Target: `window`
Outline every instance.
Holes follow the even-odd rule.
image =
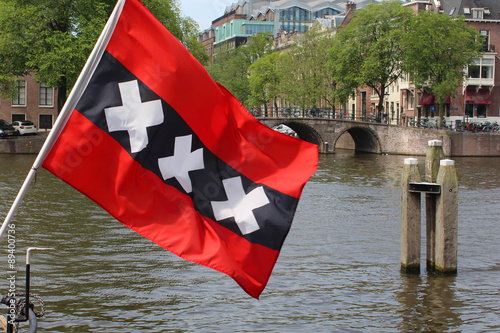
[[[322,18],[326,15],[331,16],[339,14],[339,12],[331,8],[326,8],[319,11],[317,11],[314,13],[314,17],[317,18]]]
[[[15,106],[26,106],[26,81],[24,80],[18,80],[16,84],[16,85],[15,89],[17,97],[12,100],[12,105]]]
[[[484,11],[483,9],[472,9],[472,18],[475,19],[483,19],[483,15]]]
[[[39,124],[40,124],[39,128],[42,129],[51,129],[52,127],[52,115],[40,115],[39,118]]]
[[[467,103],[466,106],[465,111],[465,115],[469,117],[473,117],[474,105],[475,104]]]
[[[295,31],[303,33],[303,32],[307,32],[309,30],[309,26],[300,22],[292,22],[289,21],[285,22],[280,22],[280,30],[283,30],[289,33],[294,33]]]
[[[483,104],[477,104],[477,108],[476,113],[477,111],[477,117],[480,118],[485,118],[487,115],[487,105]]]
[[[311,14],[310,12],[298,7],[291,7],[291,8],[280,10],[280,21],[310,21],[311,19]]]
[[[11,118],[12,120],[12,122],[19,121],[24,121],[25,119],[25,114],[12,114]]]
[[[367,98],[367,94],[366,91],[362,91],[364,92],[361,92],[361,106],[362,116],[365,117],[366,117]]]
[[[414,105],[414,97],[413,93],[409,91],[408,94],[408,107],[409,109],[413,109]]]
[[[42,106],[53,106],[53,88],[51,87],[47,87],[45,83],[40,83],[39,86],[39,105]]]
[[[491,31],[483,30],[479,32],[482,38],[483,48],[484,53],[489,51],[490,39],[490,32]]]
[[[256,34],[260,32],[273,32],[274,26],[269,25],[249,24],[245,24],[244,27],[244,33],[248,35],[252,35]]]
[[[486,78],[490,79],[493,78],[493,71],[494,63],[494,59],[482,59],[481,64],[481,78]]]
[[[486,59],[483,58],[475,60],[474,64],[469,66],[468,72],[469,78],[475,78],[492,79],[493,77],[494,59]]]

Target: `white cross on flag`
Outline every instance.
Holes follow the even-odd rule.
[[[260,123],[224,88],[212,80],[204,68],[152,15],[139,0],[120,0],[67,104],[60,116],[60,124],[53,131],[43,166],[96,202],[123,224],[184,259],[213,268],[230,276],[251,296],[258,298],[267,283],[291,224],[303,187],[317,168],[317,146],[276,132]]]

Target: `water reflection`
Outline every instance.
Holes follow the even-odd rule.
[[[402,286],[401,291],[397,293],[397,298],[402,306],[398,312],[401,316],[401,322],[399,326],[399,332],[425,332],[446,331],[455,327],[459,327],[462,323],[460,315],[454,311],[461,306],[456,299],[454,290],[456,286],[454,276],[421,276],[405,274],[401,274]]]

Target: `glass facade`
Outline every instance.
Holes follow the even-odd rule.
[[[273,33],[274,26],[248,23],[244,25],[244,34],[247,35],[255,35],[253,34],[268,32]]]
[[[326,15],[336,15],[340,13],[340,12],[335,10],[331,8],[326,8],[319,11],[316,11],[314,14],[314,18],[322,18]]]
[[[226,23],[222,25],[215,28],[215,41],[214,45],[223,42],[237,38],[245,38],[250,37],[260,32],[274,32],[274,23],[269,21],[259,21],[237,20],[233,20],[229,23]]]
[[[282,10],[280,10],[280,15],[279,20],[282,21],[310,21],[311,19],[311,12],[299,7],[293,7]]]
[[[296,32],[305,32],[309,31],[309,24],[305,24],[311,22],[312,18],[312,13],[302,8],[294,6],[286,9],[280,10],[279,15],[279,27],[281,31],[285,31],[291,33]]]

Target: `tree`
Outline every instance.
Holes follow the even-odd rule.
[[[480,35],[474,27],[467,27],[463,17],[451,17],[446,15],[429,12],[420,12],[410,24],[403,40],[404,52],[404,69],[410,76],[418,90],[424,87],[430,94],[434,95],[439,106],[439,113],[440,125],[443,125],[445,98],[454,96],[465,75],[464,68],[470,64],[481,55],[482,45]]]
[[[0,5],[0,87],[4,96],[13,95],[12,87],[18,77],[34,72],[36,80],[58,89],[58,104],[60,108],[65,102],[69,89],[73,86],[109,16],[116,2],[115,0],[1,0]],[[144,0],[145,4],[160,21],[182,42],[188,47],[194,47],[193,38],[196,34],[197,27],[193,21],[182,17],[177,4],[175,0]]]
[[[402,74],[402,55],[401,40],[403,36],[402,31],[413,15],[412,9],[402,6],[400,1],[392,0],[379,3],[373,3],[357,11],[355,16],[347,26],[341,27],[335,37],[337,39],[336,48],[332,51],[335,56],[330,63],[333,71],[336,75],[335,81],[339,83],[349,94],[353,94],[359,86],[367,86],[372,88],[379,98],[377,116],[380,120],[383,109],[383,103],[387,87],[396,81]]]
[[[249,75],[249,67],[257,60],[265,55],[269,51],[271,43],[271,37],[269,33],[259,33],[254,36],[246,43],[241,45],[236,48],[231,48],[228,46],[220,46],[215,56],[214,63],[206,68],[214,80],[221,84],[233,94],[238,100],[244,104],[248,104],[250,96]]]
[[[276,105],[276,98],[278,98],[280,94],[279,85],[280,87],[280,78],[277,67],[283,57],[281,53],[273,52],[274,53],[267,54],[263,57],[256,60],[249,68],[249,80],[250,95],[248,101],[249,106],[256,107],[260,106],[264,103],[267,114],[267,102],[274,101]]]
[[[322,30],[320,24],[316,23],[311,30],[302,35],[297,36],[296,43],[287,50],[279,67],[282,85],[281,89],[285,96],[293,103],[302,107],[317,106],[324,104],[334,107],[335,103],[334,93],[335,87],[335,83],[329,70],[325,65],[328,61],[329,55],[329,50],[332,44],[333,40],[331,36],[331,32]]]

